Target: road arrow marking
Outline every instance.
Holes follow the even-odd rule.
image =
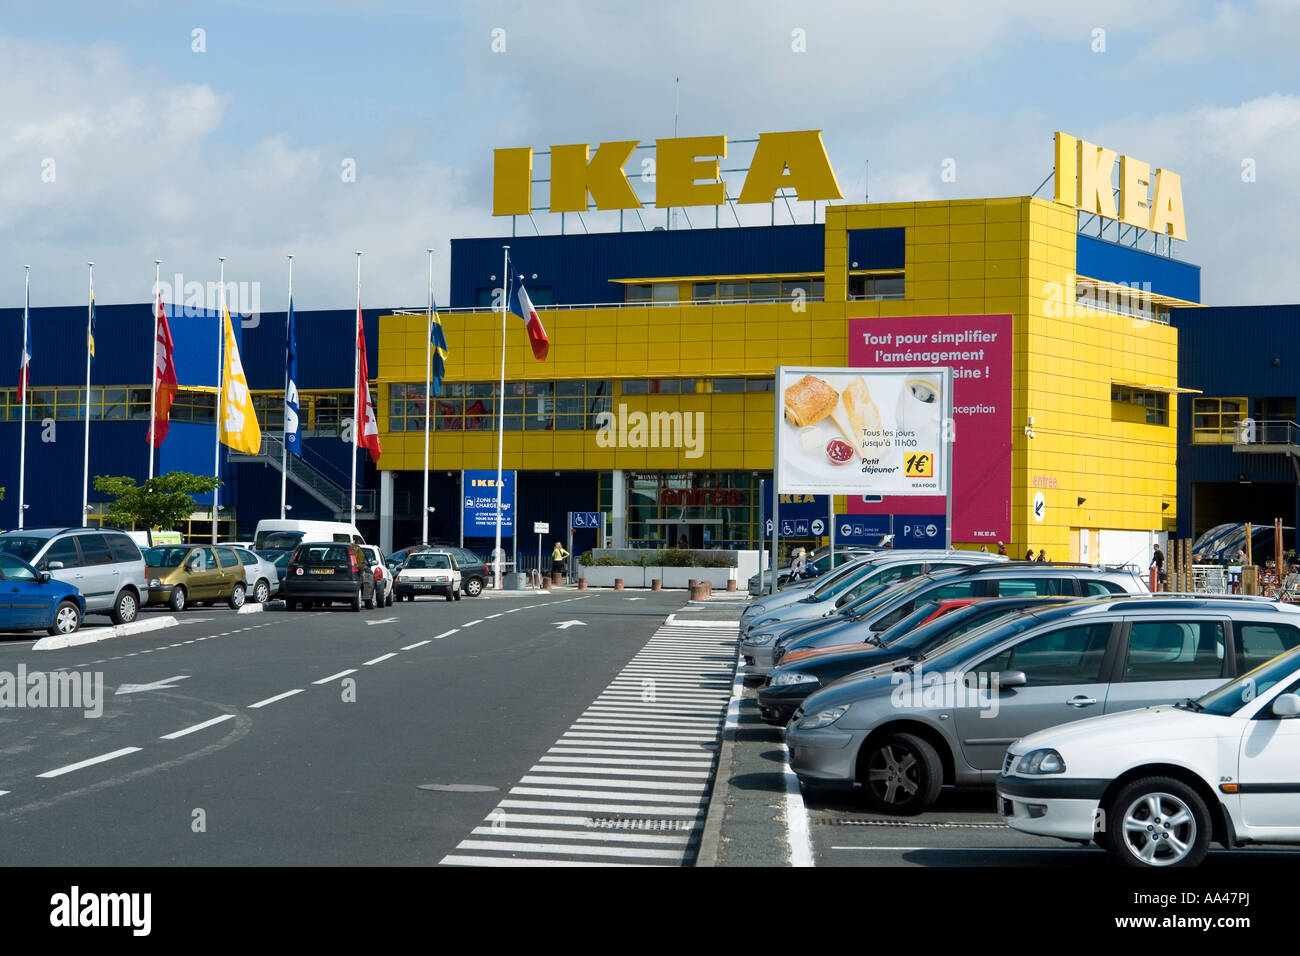
[[[560,622],[556,622],[557,629],[567,629],[574,626],[586,626],[584,622],[577,620],[569,620],[571,621]]]
[[[393,623],[400,619],[396,617],[389,617],[384,619],[366,620],[366,625],[371,626],[381,624]]]
[[[146,684],[123,684],[116,689],[115,694],[116,695],[163,689],[174,689],[174,682],[187,679],[189,675],[180,675]]]

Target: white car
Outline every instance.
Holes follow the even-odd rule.
[[[412,601],[420,594],[442,594],[447,601],[461,600],[461,575],[451,555],[447,552],[430,550],[412,553],[399,568],[394,585],[396,598]]]
[[[245,589],[249,599],[255,603],[264,604],[279,593],[280,583],[275,563],[255,553],[245,545],[233,543],[220,546],[230,547],[239,558],[245,569]]]
[[[386,566],[379,548],[373,545],[362,545],[361,549],[368,557],[374,569],[376,592],[375,601],[379,607],[390,606],[394,603],[394,582],[391,570]]]
[[[1104,716],[1050,728],[1019,739],[1009,748],[997,786],[1000,813],[1011,827],[1028,833],[1102,845],[1122,864],[1138,867],[1195,866],[1204,858],[1212,841],[1230,848],[1252,843],[1300,843],[1300,645],[1295,647],[1195,700]]]

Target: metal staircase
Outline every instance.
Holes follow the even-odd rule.
[[[1263,420],[1244,419],[1236,423],[1233,446],[1234,453],[1280,454],[1287,455],[1300,481],[1300,426],[1295,422],[1280,420]]]
[[[284,443],[282,437],[264,434],[257,454],[229,451],[228,460],[235,463],[260,463],[281,471],[283,460],[288,462],[287,475],[288,480],[330,509],[335,520],[346,521],[377,518],[376,493],[372,490],[358,490],[356,494],[357,509],[354,516],[350,517],[351,494],[348,485],[350,476],[321,456],[304,447],[304,454],[301,458],[292,454],[284,456]]]

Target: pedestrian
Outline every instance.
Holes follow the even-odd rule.
[[[1040,549],[1037,556],[1036,561],[1038,563],[1050,563],[1047,557],[1044,549]]]
[[[1031,563],[1034,559],[1034,552],[1031,546],[1027,551],[1024,560]]]
[[[564,569],[564,560],[571,554],[563,548],[561,542],[556,541],[552,554],[552,567],[551,572],[553,577],[557,575],[563,575]]]
[[[1156,570],[1157,580],[1162,586],[1165,583],[1166,577],[1164,569],[1165,557],[1158,543],[1153,548],[1153,554],[1150,566]]]
[[[792,554],[792,578],[797,579],[803,578],[807,572],[807,551],[802,547],[797,547]]]
[[[986,544],[982,544],[980,548],[980,552],[983,553],[988,553],[988,549]]]
[[[1008,554],[1006,546],[1003,542],[999,541],[997,543],[997,554],[1002,556],[1006,556]]]

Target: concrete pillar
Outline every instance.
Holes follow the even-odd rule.
[[[380,470],[379,526],[380,530],[379,546],[382,553],[387,556],[393,551],[394,493],[394,472],[390,470]]]
[[[619,468],[611,472],[611,548],[619,549],[627,547],[627,493],[625,472]]]

